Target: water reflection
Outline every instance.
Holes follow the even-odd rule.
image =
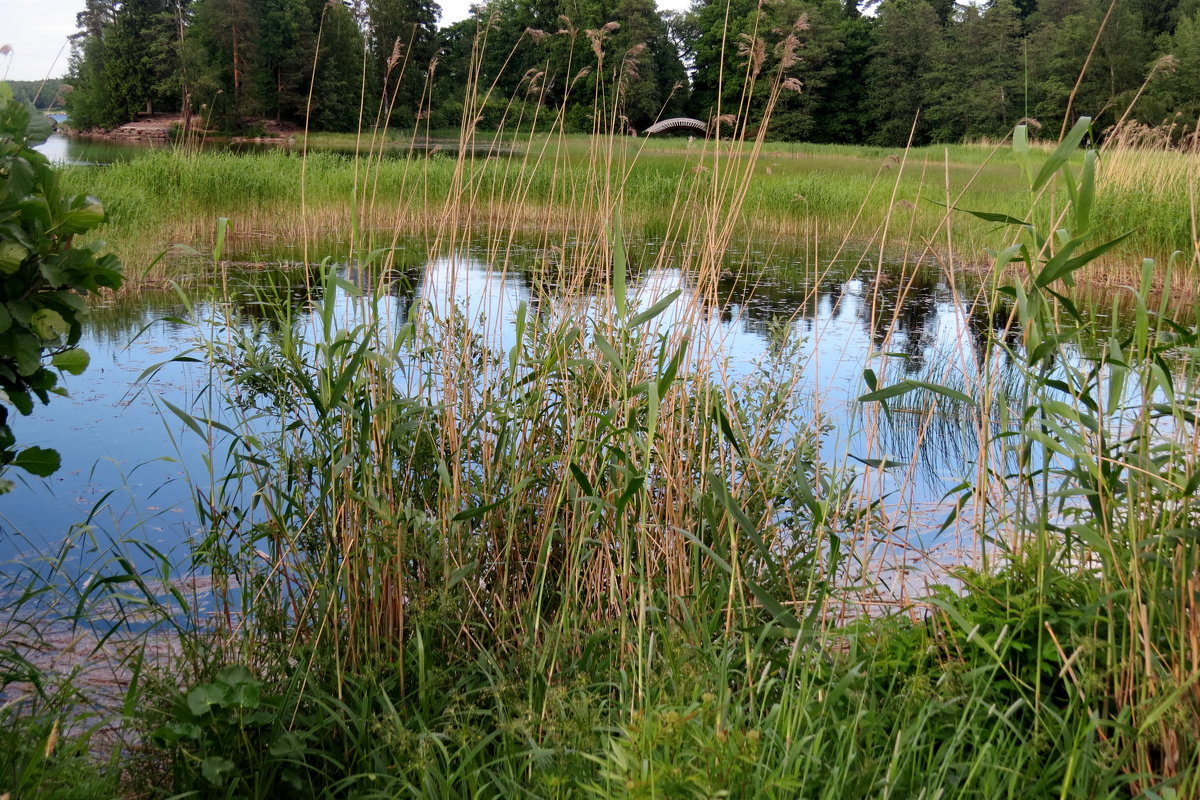
[[[818,417],[829,425],[821,457],[835,463],[886,458],[908,466],[869,471],[870,492],[895,504],[932,506],[970,471],[979,445],[971,420],[948,414],[894,413],[886,417],[864,412],[855,399],[865,391],[864,369],[872,369],[881,386],[909,377],[971,389],[971,380],[995,354],[984,351],[990,336],[1010,329],[1005,311],[988,314],[972,301],[972,290],[961,275],[953,287],[935,271],[863,268],[857,260],[814,269],[774,253],[770,264],[733,253],[714,290],[701,291],[692,276],[659,258],[655,242],[638,246],[629,285],[634,302],[645,308],[675,290],[681,298],[663,313],[664,324],[691,324],[693,349],[712,355],[708,368],[725,380],[744,380],[786,351],[793,360],[807,413],[798,425]],[[92,353],[92,368],[67,383],[73,394],[15,422],[19,442],[58,448],[64,467],[49,481],[25,479],[0,503],[6,535],[0,536],[0,560],[59,541],[71,526],[86,522],[101,531],[142,537],[164,552],[180,551],[194,517],[188,480],[205,481],[207,444],[168,408],[193,409],[204,400],[212,378],[204,364],[169,362],[144,386],[135,383],[144,370],[190,348],[197,329],[179,319],[186,311],[171,294],[125,296],[97,307],[82,345]],[[505,270],[497,268],[486,243],[422,265],[414,260],[419,243],[400,243],[400,256],[382,275],[377,268],[343,268],[341,276],[348,284],[385,295],[380,311],[397,324],[410,320],[419,304],[443,319],[454,310],[493,351],[505,351],[515,343],[513,322],[522,303],[535,315],[570,302],[569,314],[583,321],[608,301],[593,294],[565,298],[543,267],[554,256],[534,247],[505,249]],[[317,305],[331,302],[350,315],[355,305],[324,294],[314,272],[285,254],[246,253],[235,257],[257,265],[266,259],[283,267],[232,274],[230,303],[199,302],[192,311],[200,319],[219,317],[238,325],[277,324],[279,307],[289,308],[295,324],[311,331]]]

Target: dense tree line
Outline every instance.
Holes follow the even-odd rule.
[[[577,131],[599,129],[642,130],[657,118],[684,114],[706,120],[733,114],[752,132],[770,107],[772,138],[895,145],[1003,135],[1018,119],[1031,119],[1054,136],[1067,116],[1091,114],[1102,130],[1121,120],[1138,120],[1178,138],[1194,130],[1200,111],[1200,0],[989,0],[977,3],[931,0],[696,0],[688,13],[660,13],[652,0],[496,0],[474,7],[471,18],[438,29],[439,6],[432,0],[87,0],[74,42],[68,106],[76,125],[112,127],[144,111],[181,111],[202,116],[207,126],[232,131],[257,118],[309,123],[318,130],[350,130],[385,119],[399,126],[456,127],[467,117],[487,127],[518,118]]]

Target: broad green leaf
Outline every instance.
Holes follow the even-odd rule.
[[[626,367],[624,362],[620,355],[612,344],[604,337],[597,332],[594,337],[595,344],[600,350],[605,359],[621,374],[626,373]]]
[[[228,697],[228,707],[236,709],[251,710],[259,708],[261,696],[261,686],[258,681],[238,683],[230,686]]]
[[[195,687],[187,693],[186,700],[189,711],[194,715],[198,717],[206,715],[215,707],[223,707],[228,697],[228,687],[216,684],[204,684]]]
[[[42,143],[50,136],[53,131],[53,126],[49,118],[43,113],[31,107],[30,114],[30,118],[26,130],[27,145],[31,146],[35,146]]]
[[[32,314],[30,321],[30,327],[37,336],[46,341],[52,341],[69,332],[70,328],[68,324],[58,312],[47,308],[42,308]]]
[[[449,589],[453,588],[459,583],[469,576],[477,572],[478,568],[478,562],[472,561],[453,570],[448,577],[446,588]]]
[[[216,674],[216,680],[231,687],[248,684],[258,685],[261,683],[248,668],[241,664],[233,664],[223,668]]]
[[[595,493],[592,484],[586,475],[576,463],[572,462],[569,465],[569,469],[576,482],[578,483],[585,496],[593,496]]]
[[[215,787],[221,787],[225,785],[227,778],[235,771],[235,764],[228,759],[217,756],[208,756],[201,763],[201,772],[205,780]]]
[[[26,448],[20,452],[12,462],[12,464],[36,476],[43,477],[49,477],[61,467],[61,456],[57,451],[36,446]]]
[[[881,459],[860,457],[853,454],[847,454],[851,458],[871,468],[887,469],[891,469],[908,466],[908,462],[896,461],[886,458]]]
[[[304,747],[303,741],[300,736],[295,733],[287,732],[282,734],[271,743],[269,751],[272,756],[279,758],[295,757],[303,753]]]
[[[792,611],[787,608],[762,587],[756,583],[747,579],[746,584],[760,604],[769,612],[777,625],[788,630],[798,631],[802,629],[803,625]]]
[[[924,381],[906,379],[890,386],[863,395],[858,398],[859,402],[877,402],[901,396],[917,389],[922,389],[948,398],[972,407],[976,405],[975,401],[963,392],[944,386]]]
[[[229,219],[225,217],[220,217],[217,221],[216,233],[214,247],[212,253],[212,259],[214,263],[219,262],[222,257],[227,233],[229,225]]]
[[[23,261],[28,255],[28,249],[15,241],[2,241],[0,245],[0,274],[11,275],[18,271]]]
[[[66,211],[58,222],[56,228],[59,233],[70,235],[80,234],[91,230],[103,223],[105,215],[102,204],[94,198],[88,197],[80,200],[79,204]]]
[[[1079,269],[1112,249],[1133,234],[1132,230],[1077,256],[1060,260],[1057,255],[1048,262],[1036,279],[1035,284],[1042,289],[1056,280],[1066,278]],[[1082,240],[1073,240],[1076,245]]]
[[[86,370],[90,362],[90,357],[86,350],[79,348],[73,348],[53,355],[51,359],[51,365],[72,375],[80,375]]]
[[[904,395],[916,389],[911,381],[905,380],[884,388],[873,391],[860,396],[857,400],[861,403],[879,402]]]
[[[670,360],[666,367],[660,374],[657,385],[659,398],[664,396],[667,390],[676,378],[680,367],[689,345],[689,340],[685,337],[680,343],[678,348]]]
[[[1029,223],[1005,214],[992,212],[979,211],[960,208],[954,208],[953,210],[969,214],[984,221],[1000,223],[1008,225],[1024,226]]]

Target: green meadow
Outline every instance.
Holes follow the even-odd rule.
[[[1049,226],[1069,198],[1064,195],[1040,198],[1037,206],[1019,188],[1019,167],[1003,144],[898,149],[779,143],[707,143],[703,140],[568,136],[435,138],[431,147],[414,150],[411,137],[396,134],[397,142],[384,149],[363,134],[354,155],[352,137],[313,136],[313,152],[282,151],[239,155],[217,152],[159,152],[102,169],[75,167],[66,171],[66,184],[103,197],[110,221],[98,233],[129,260],[146,264],[173,243],[210,247],[217,217],[230,218],[231,232],[288,241],[353,231],[381,242],[398,231],[410,236],[434,233],[451,217],[481,231],[537,231],[580,225],[573,217],[592,211],[579,194],[599,191],[615,197],[631,232],[660,239],[680,218],[703,212],[728,216],[743,241],[821,241],[826,248],[885,244],[952,258],[971,267],[987,266],[985,249],[1003,246],[1006,232],[992,224],[946,208],[990,211]],[[1100,156],[1095,234],[1109,238],[1131,233],[1116,251],[1088,269],[1096,282],[1128,279],[1127,265],[1143,255],[1165,261],[1177,250],[1192,270],[1197,259],[1190,187],[1200,166],[1200,157],[1184,152],[1151,152],[1116,148]],[[734,212],[729,209],[731,181],[752,182],[753,189]],[[170,257],[159,261],[149,278],[159,282],[172,275]],[[598,176],[597,158],[612,168]],[[335,145],[347,149],[332,153],[317,148]]]

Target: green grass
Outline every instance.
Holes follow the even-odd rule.
[[[717,183],[734,171],[751,186],[739,218],[739,236],[774,239],[802,236],[826,240],[881,241],[932,248],[967,263],[982,264],[986,247],[999,248],[1009,242],[996,226],[964,215],[948,216],[946,205],[1025,218],[1032,213],[1029,200],[1013,189],[1020,173],[1009,151],[979,146],[916,149],[907,153],[877,148],[770,144],[750,163],[748,145],[727,147],[719,157],[702,141],[565,138],[551,142],[540,134],[519,143],[520,154],[497,158],[444,156],[383,159],[285,151],[249,155],[158,153],[102,169],[72,167],[65,182],[103,196],[111,219],[100,234],[131,264],[148,263],[159,251],[175,243],[206,244],[217,216],[230,217],[235,231],[292,240],[358,228],[434,235],[448,208],[500,233],[515,226],[531,231],[578,223],[577,217],[588,214],[592,187],[602,194],[619,187],[624,218],[651,235],[715,202],[727,214]],[[1196,258],[1186,177],[1196,170],[1196,155],[1159,154],[1151,160],[1115,155],[1111,180],[1102,165],[1096,235],[1110,237],[1133,232],[1107,264],[1144,254],[1165,262],[1173,250],[1183,251],[1182,263],[1193,266]],[[1047,226],[1066,198],[1042,204],[1032,221]],[[597,174],[593,161],[602,156],[610,166],[608,174]]]

